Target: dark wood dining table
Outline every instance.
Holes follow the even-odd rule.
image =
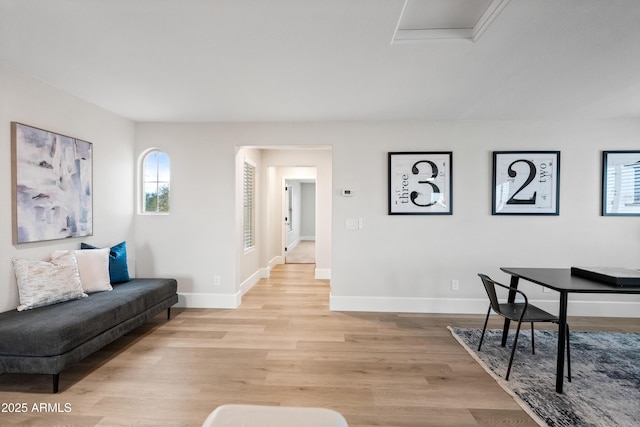
[[[568,296],[572,293],[613,294],[640,294],[640,286],[629,286],[621,287],[573,275],[570,268],[521,268],[501,267],[500,269],[511,276],[510,287],[518,288],[519,279],[523,279],[553,290],[557,291],[560,297],[559,306],[559,320],[557,350],[556,383],[556,392],[562,393],[564,372],[567,314]],[[502,345],[505,345],[510,324],[508,318],[504,323]],[[509,292],[509,302],[513,302],[515,298],[515,292]]]

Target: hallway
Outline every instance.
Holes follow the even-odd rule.
[[[292,249],[286,252],[286,264],[315,264],[315,241],[311,240],[302,240]]]

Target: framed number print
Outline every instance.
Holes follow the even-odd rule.
[[[492,215],[559,215],[560,151],[507,151],[507,152],[493,152]]]
[[[623,216],[640,216],[640,151],[604,151],[603,155],[602,180],[603,178],[602,193],[602,215]]]
[[[389,215],[452,215],[452,152],[391,152],[388,154],[389,172]]]

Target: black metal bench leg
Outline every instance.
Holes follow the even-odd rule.
[[[53,393],[57,393],[59,389],[59,380],[60,374],[58,373],[59,374],[54,374],[52,375],[53,385]]]

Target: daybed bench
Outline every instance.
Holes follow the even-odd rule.
[[[151,279],[135,278],[127,282],[114,285],[112,291],[94,293],[88,297],[53,304],[24,311],[14,310],[0,313],[0,373],[53,374],[53,393],[58,391],[60,372],[70,365],[79,361],[134,329],[166,309],[170,319],[170,307],[178,302],[176,279]]]

